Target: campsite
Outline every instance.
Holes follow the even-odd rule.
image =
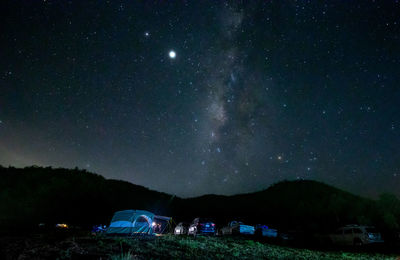
[[[211,258],[254,259],[266,258],[277,259],[333,259],[346,257],[350,259],[390,259],[399,254],[399,241],[396,235],[400,202],[389,195],[376,201],[360,197],[321,183],[305,181],[287,182],[279,183],[259,193],[231,196],[208,196],[188,199],[184,199],[146,189],[126,182],[106,179],[101,176],[77,169],[73,170],[32,167],[22,169],[1,167],[0,174],[4,182],[0,183],[0,201],[2,216],[1,220],[0,259],[31,259],[33,255],[38,255],[40,259],[142,259],[154,258],[205,259]],[[382,233],[385,243],[375,246],[364,245],[360,247],[320,244],[316,238],[324,238],[339,227],[356,222],[362,225],[375,225]],[[232,235],[219,233],[204,235],[174,235],[174,229],[179,222],[191,224],[200,216],[215,220],[217,232],[236,223],[243,226],[242,222],[258,228],[259,234],[265,233],[266,237],[255,234]],[[311,202],[310,197],[319,199],[307,208],[305,202]],[[261,204],[269,205],[267,210],[257,207]]]

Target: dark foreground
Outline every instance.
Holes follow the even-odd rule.
[[[16,237],[0,238],[0,259],[124,259],[238,259],[397,259],[396,255],[392,254],[362,252],[334,251],[330,250],[322,251],[294,248],[271,244],[264,241],[256,241],[244,238],[220,237],[194,237],[166,235],[159,237],[124,238],[84,237],[56,237],[39,235],[28,237]]]

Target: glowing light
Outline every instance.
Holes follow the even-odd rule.
[[[169,53],[169,56],[171,59],[175,59],[176,57],[176,52],[173,50],[172,49]]]
[[[68,225],[63,223],[61,224],[56,224],[56,227],[59,228],[63,228],[67,229],[68,227]]]

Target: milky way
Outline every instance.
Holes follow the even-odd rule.
[[[286,179],[311,179],[325,182],[362,195],[375,196],[383,192],[392,192],[400,196],[399,131],[400,77],[400,5],[398,1],[328,1],[228,1],[163,1],[158,3],[126,1],[6,1],[2,3],[0,19],[4,29],[1,35],[0,72],[0,164],[20,167],[34,165],[88,169],[106,177],[125,180],[154,189],[182,196],[192,196],[209,193],[231,194],[261,190],[276,182]]]

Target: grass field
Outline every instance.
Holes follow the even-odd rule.
[[[111,238],[93,237],[70,238],[55,239],[42,237],[36,238],[25,238],[4,240],[0,240],[1,250],[0,259],[115,259],[113,260],[121,259],[125,260],[132,259],[396,259],[396,255],[390,255],[367,253],[345,252],[338,251],[326,252],[280,246],[241,238],[219,237],[195,237],[165,235],[161,237],[143,238]]]
[[[124,244],[125,252],[112,256],[116,259],[128,259],[133,257],[158,258],[185,259],[280,259],[396,259],[395,256],[362,253],[336,252],[325,252],[279,246],[244,239],[212,237],[199,237],[195,238],[189,237],[165,236],[152,241],[126,240],[121,240],[120,243]],[[123,256],[129,256],[124,258]]]

